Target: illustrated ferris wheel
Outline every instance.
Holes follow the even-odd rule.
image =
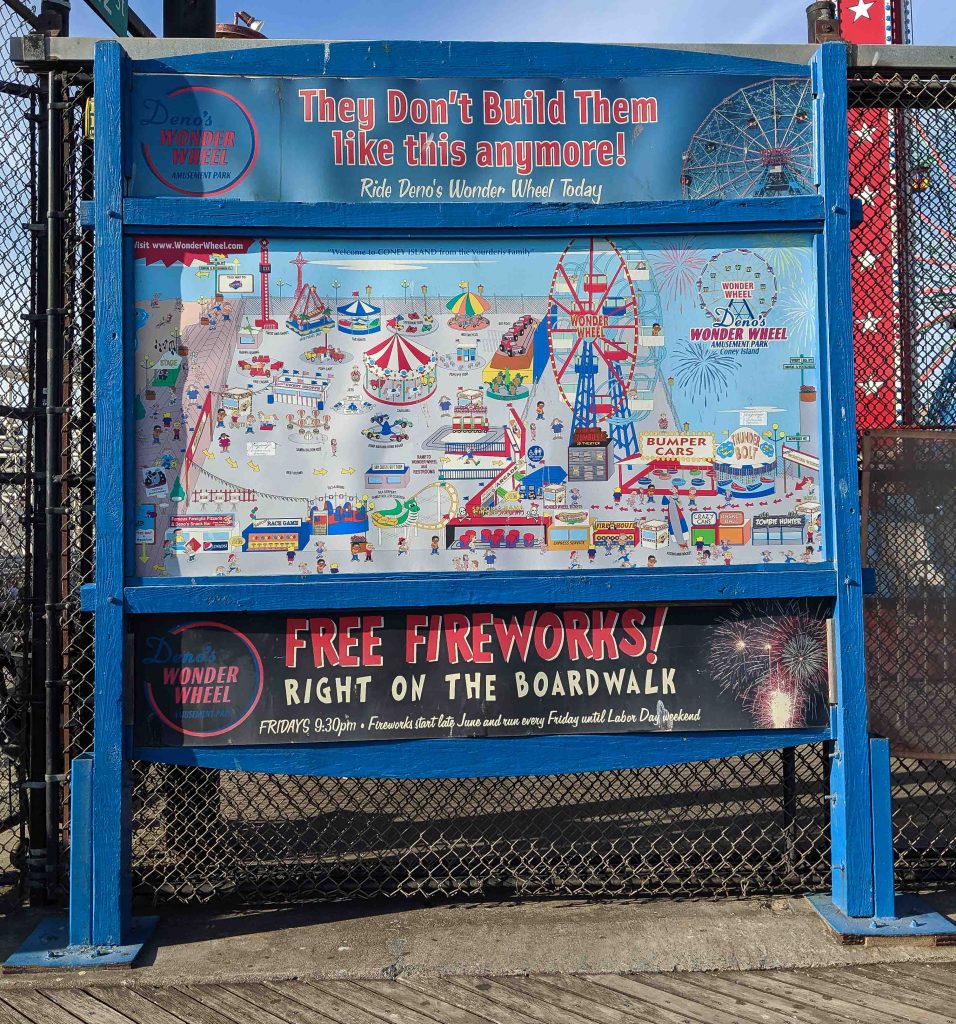
[[[684,198],[726,198],[814,194],[812,97],[808,78],[776,78],[744,87],[722,100],[707,116],[692,137],[683,159],[681,182]]]
[[[627,261],[622,253],[609,239],[573,239],[558,259],[548,298],[548,327],[550,360],[560,394],[572,412],[572,438],[581,429],[603,429],[606,423],[611,427],[609,434],[622,446],[628,447],[631,438],[618,437],[620,413],[625,410],[637,360],[640,329],[637,298]]]

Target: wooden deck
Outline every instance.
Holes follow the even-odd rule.
[[[796,1021],[802,1024],[872,1024],[953,1024],[956,1020],[956,963],[873,965],[809,970],[712,974],[665,974],[426,979],[390,981],[297,981],[157,987],[119,985],[64,989],[5,990],[0,995],[0,1024],[638,1024],[771,1024]]]

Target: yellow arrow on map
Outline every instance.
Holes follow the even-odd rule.
[[[215,457],[214,453],[207,449],[203,449],[203,453],[206,457],[210,459],[214,459]]]
[[[327,469],[323,468],[313,470],[313,475],[322,476],[327,475]]]
[[[226,461],[228,465],[232,468],[238,468],[238,462],[231,457],[227,457]]]
[[[260,466],[251,460],[247,464],[250,469],[254,472],[260,472]]]
[[[351,475],[355,473],[355,467],[342,467],[341,472],[344,475]]]
[[[144,564],[148,563],[150,559],[150,556],[147,552],[147,544],[144,542],[142,543],[140,560]]]

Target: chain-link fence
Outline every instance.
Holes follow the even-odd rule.
[[[38,328],[40,312],[35,301],[34,283],[37,270],[37,125],[42,107],[36,80],[11,64],[4,41],[0,56],[0,309],[0,910],[11,907],[26,892],[27,828],[30,803],[42,814],[42,793],[27,789],[27,784],[43,786],[43,773],[35,774],[28,746],[28,720],[43,713],[42,692],[35,694],[30,670],[30,578],[31,524],[27,510],[32,508],[34,424],[32,413],[39,397],[33,389],[34,333]],[[0,5],[0,41],[27,30],[21,15]]]
[[[134,769],[134,866],[136,890],[145,900],[262,900],[456,894],[685,896],[800,892],[828,884],[827,750],[807,747],[699,764],[572,776],[416,782],[301,778],[139,764]],[[851,83],[852,189],[863,201],[867,219],[854,235],[856,348],[861,424],[867,428],[956,424],[948,415],[949,344],[956,335],[956,319],[949,320],[947,272],[956,269],[956,254],[946,255],[956,229],[952,217],[954,138],[949,83],[934,79],[869,79]],[[78,202],[92,195],[91,145],[83,127],[91,86],[87,70],[52,75],[51,94],[60,134],[63,268],[61,382],[56,498],[64,515],[55,542],[57,576],[56,639],[62,659],[62,772],[92,741],[92,623],[78,606],[78,587],[92,579],[94,430],[92,245],[90,235],[79,227]],[[906,885],[947,877],[953,851],[949,828],[956,776],[952,762],[894,761],[898,874]],[[15,749],[5,762],[17,774],[10,792],[18,807],[24,760]],[[20,737],[24,703],[13,689],[5,705]],[[61,866],[66,860],[69,786],[63,788]],[[20,234],[27,261],[16,266],[27,288],[31,263],[30,233]],[[883,617],[899,616],[899,594],[880,595]],[[895,665],[899,680],[911,683],[913,665]],[[11,596],[10,616],[24,612]],[[23,821],[17,810],[16,849]],[[23,693],[22,676],[8,675]],[[14,200],[28,206],[22,187]],[[928,629],[930,612],[917,609]]]
[[[908,888],[956,878],[956,760],[956,721],[954,705],[956,538],[948,522],[956,510],[956,434],[944,433],[956,423],[956,79],[938,76],[860,75],[850,82],[851,191],[863,201],[864,219],[852,237],[858,425],[862,431],[863,505],[865,521],[864,559],[876,571],[877,591],[866,599],[865,630],[872,727],[893,739],[894,824],[898,883]]]

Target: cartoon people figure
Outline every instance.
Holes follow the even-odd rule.
[[[338,563],[332,562],[329,567],[330,574],[334,575],[339,573],[339,568]]]
[[[812,544],[808,544],[800,557],[801,562],[808,563],[812,561],[814,552],[814,548]]]
[[[732,561],[732,554],[731,548],[727,547],[722,550],[724,564],[727,566],[730,566]]]
[[[239,415],[238,411],[235,411],[230,414],[230,428],[234,429],[238,427],[239,423]]]
[[[581,494],[579,489],[575,487],[572,487],[569,492],[570,499],[573,505],[579,505],[581,498]]]
[[[362,541],[353,540],[350,544],[351,560],[353,562],[359,562],[359,555],[362,549]]]
[[[533,421],[529,426],[529,434],[532,441],[535,441],[537,432],[536,424]]]
[[[646,564],[648,568],[655,568],[657,565],[657,558],[653,555],[648,555]]]
[[[560,419],[554,418],[551,424],[551,428],[556,439],[561,437],[562,435],[564,424]]]
[[[659,418],[658,425],[660,430],[665,430],[668,428],[669,422],[668,418],[666,414],[662,413]]]
[[[689,500],[688,505],[689,508],[696,508],[697,506],[696,500],[697,496],[697,492],[695,488],[690,488],[688,495]]]
[[[324,558],[318,558],[316,561],[316,574],[323,574],[327,566],[327,564]]]
[[[545,420],[545,405],[544,401],[538,401],[536,404],[536,420]]]
[[[451,405],[451,401],[447,395],[442,395],[439,401],[439,407],[441,411],[441,417],[447,417],[450,415]]]
[[[698,535],[695,540],[695,545],[698,555],[702,553],[705,545],[704,536]]]
[[[618,563],[623,567],[630,567],[630,553],[626,547],[621,543],[619,550]]]
[[[330,442],[331,453],[334,458],[336,456],[338,444],[336,438],[331,438]]]
[[[792,550],[787,550],[784,557],[785,564],[795,563],[796,559]]]
[[[365,560],[367,563],[373,561],[373,550],[372,546],[370,542],[366,541],[365,550]]]
[[[761,553],[761,559],[764,564],[769,564],[772,560],[772,552],[769,550],[763,550]]]
[[[180,417],[173,428],[173,436],[174,440],[181,440],[181,432],[186,426],[186,422],[185,417]]]
[[[596,547],[592,544],[588,549],[588,557],[589,563],[594,563],[596,559],[597,553]]]
[[[250,434],[254,433],[255,426],[256,422],[255,416],[251,414],[248,414],[245,421],[246,426],[245,433]]]
[[[431,555],[435,556],[439,555],[440,547],[440,540],[438,535],[432,535],[430,543],[430,551]]]
[[[656,489],[653,484],[647,487],[647,499],[649,505],[654,506],[655,502]]]
[[[220,408],[216,410],[216,425],[218,429],[222,429],[225,427],[225,423],[226,413],[224,409]]]
[[[240,571],[236,553],[234,552],[227,555],[227,575],[238,574]]]
[[[161,442],[162,432],[162,428],[157,423],[152,430],[153,444],[158,446]]]
[[[652,324],[651,335],[653,337],[661,337],[662,331],[661,324],[656,322]]]
[[[580,568],[578,560],[578,551],[572,550],[569,557],[569,569],[575,570]]]
[[[287,563],[291,568],[294,565],[297,551],[297,547],[294,543],[290,543],[287,547],[286,551]]]
[[[613,500],[615,505],[619,505],[621,501],[622,495],[622,490],[620,486],[616,485],[613,490]]]
[[[231,444],[229,436],[225,433],[221,433],[218,439],[219,447],[223,453],[228,452]]]
[[[497,556],[493,548],[489,548],[484,555],[484,560],[489,571],[494,571]]]

